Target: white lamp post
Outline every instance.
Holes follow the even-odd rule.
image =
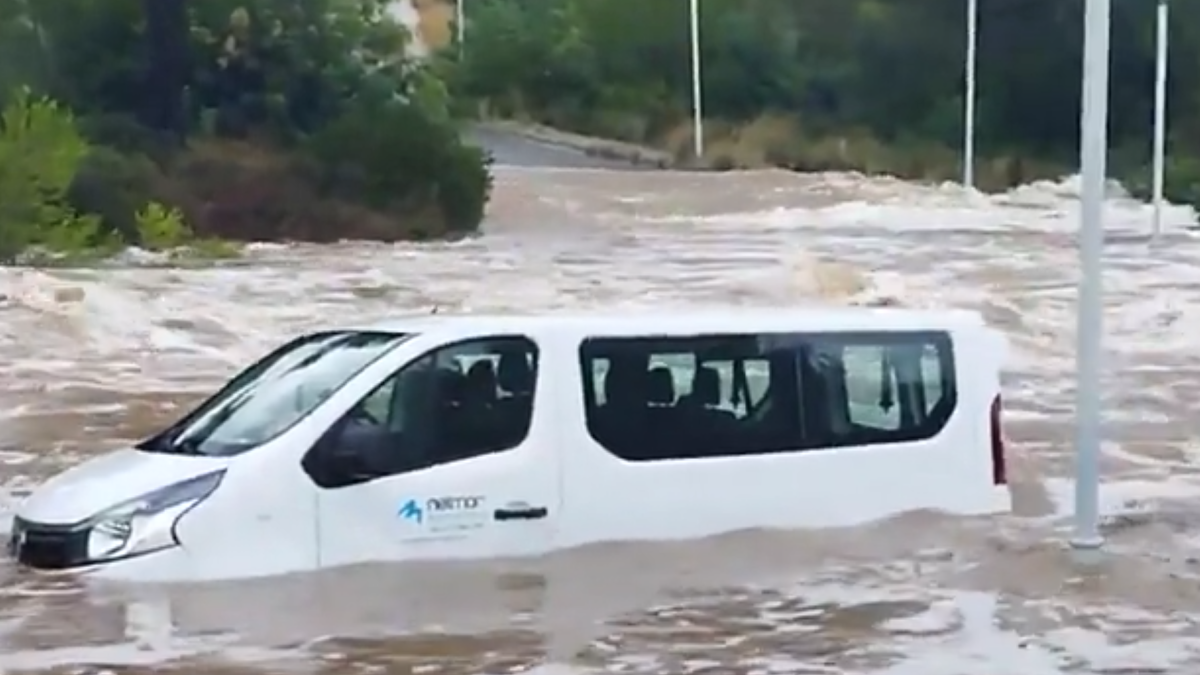
[[[964,69],[965,75],[965,93],[964,108],[963,183],[964,187],[973,188],[975,184],[974,174],[975,154],[975,120],[978,29],[978,0],[967,0],[966,49]]]
[[[1161,233],[1164,196],[1166,121],[1166,101],[1167,93],[1169,22],[1169,0],[1158,0],[1157,12],[1156,65],[1153,153],[1153,236],[1156,240]]]
[[[1071,544],[1081,562],[1094,562],[1099,556],[1103,543],[1099,528],[1098,496],[1101,431],[1101,392],[1103,312],[1102,259],[1104,243],[1103,203],[1105,194],[1106,178],[1111,9],[1110,0],[1086,0],[1080,144],[1081,150],[1081,219],[1078,237],[1080,272],[1077,318],[1076,447],[1075,485],[1075,523]]]
[[[696,158],[701,158],[704,153],[702,86],[702,75],[700,51],[700,22],[698,0],[689,0],[691,63],[692,95],[693,130],[693,150]]]
[[[455,0],[455,17],[456,37],[460,56],[464,49],[465,27],[465,0]]]

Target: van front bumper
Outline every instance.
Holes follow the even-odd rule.
[[[83,574],[94,577],[118,580],[141,581],[176,580],[191,578],[192,571],[189,555],[179,546],[103,562],[95,562],[89,558],[88,545],[91,529],[89,525],[67,525],[34,523],[18,517],[13,520],[12,530],[5,547],[6,556],[22,567],[38,572],[65,572]]]
[[[23,566],[44,570],[63,570],[83,567],[88,564],[88,541],[91,527],[77,524],[63,525],[33,523],[17,517],[13,521],[6,549],[8,556]]]

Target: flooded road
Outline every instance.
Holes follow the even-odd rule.
[[[1038,184],[997,196],[843,174],[799,175],[781,172],[706,174],[501,166],[484,236],[469,241],[426,245],[256,246],[242,260],[214,269],[171,269],[133,260],[102,270],[47,271],[0,269],[0,495],[6,512],[39,478],[152,431],[262,351],[302,329],[428,311],[551,311],[568,308],[652,308],[709,305],[794,305],[816,300],[851,303],[890,298],[908,306],[976,308],[1010,335],[1014,349],[1005,394],[1018,515],[974,520],[914,512],[850,531],[745,533],[683,544],[598,546],[533,560],[353,568],[312,575],[201,587],[131,588],[87,586],[0,569],[0,671],[7,673],[517,673],[753,673],[931,675],[1184,672],[1200,662],[1200,453],[1193,404],[1200,396],[1200,354],[1193,330],[1200,318],[1200,250],[1187,209],[1168,210],[1168,233],[1157,245],[1148,244],[1149,208],[1115,195],[1109,204],[1105,481],[1103,496],[1110,555],[1104,567],[1086,576],[1072,565],[1063,544],[1069,524],[1077,200],[1072,184]]]

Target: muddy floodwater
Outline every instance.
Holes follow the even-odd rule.
[[[459,243],[420,245],[258,246],[234,264],[212,269],[169,269],[135,255],[110,269],[73,271],[0,270],[0,494],[5,514],[40,478],[148,433],[275,343],[308,328],[427,311],[507,311],[864,302],[888,298],[906,306],[975,308],[1010,335],[1013,351],[1004,391],[1018,514],[974,520],[921,512],[842,531],[748,532],[685,544],[596,546],[535,560],[352,568],[312,575],[194,587],[132,588],[87,585],[0,568],[0,672],[8,673],[538,673],[975,675],[1085,673],[1186,673],[1200,665],[1200,450],[1194,406],[1200,395],[1200,248],[1188,209],[1169,209],[1162,241],[1149,243],[1150,208],[1115,194],[1108,204],[1106,414],[1103,503],[1109,558],[1091,575],[1074,567],[1063,543],[1069,527],[1078,197],[1072,182],[1031,185],[1000,196],[851,175],[762,172],[711,174],[561,169],[501,166],[484,236]]]

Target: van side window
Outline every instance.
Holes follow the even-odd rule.
[[[539,349],[524,336],[499,336],[460,342],[437,349],[404,366],[351,409],[304,457],[304,469],[320,487],[340,487],[515,448],[527,438],[532,421]]]
[[[957,406],[952,341],[945,332],[889,332],[875,333],[749,334],[675,337],[589,338],[580,347],[587,429],[594,440],[613,454],[631,462],[789,452],[918,441],[936,436],[948,422]]]
[[[850,345],[842,348],[841,359],[845,367],[843,385],[847,391],[848,419],[850,424],[880,430],[896,430],[900,428],[899,406],[880,393],[895,392],[897,384],[894,371],[885,364],[887,349],[877,345]]]

